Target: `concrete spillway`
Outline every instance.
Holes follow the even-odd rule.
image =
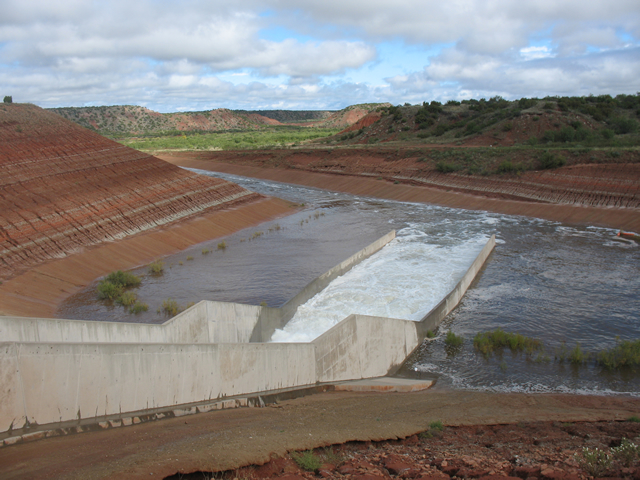
[[[221,302],[203,301],[161,325],[136,324],[11,317],[0,317],[0,393],[0,436],[7,445],[31,430],[34,424],[49,430],[65,425],[100,423],[108,427],[135,414],[155,418],[178,405],[203,410],[213,402],[224,398],[333,382],[382,376],[395,371],[406,358],[458,303],[494,247],[495,237],[489,240],[456,285],[418,321],[352,313],[309,343],[266,343],[277,329],[285,327],[299,307],[324,289],[334,280],[377,252],[395,237],[394,231],[318,277],[280,309]]]

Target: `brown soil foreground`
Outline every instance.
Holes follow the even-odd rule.
[[[508,465],[528,464],[554,466],[554,459],[572,454],[578,446],[605,447],[624,436],[634,438],[640,431],[633,423],[622,421],[640,412],[640,399],[618,396],[608,397],[557,395],[502,394],[435,389],[413,393],[373,393],[331,392],[290,400],[270,407],[225,410],[101,431],[54,438],[0,448],[0,463],[3,479],[136,479],[161,478],[178,473],[224,471],[250,465],[260,465],[291,452],[348,442],[408,438],[404,445],[393,442],[358,450],[357,445],[339,447],[344,456],[362,464],[342,473],[338,470],[329,473],[330,478],[389,478],[391,469],[381,464],[389,453],[419,458],[422,472],[430,471],[427,466],[446,458],[451,465],[458,465],[466,459],[475,459],[478,470],[510,471]],[[417,444],[411,436],[429,429],[429,424],[439,420],[446,426],[511,424],[508,428],[445,429],[443,440]],[[573,433],[567,425],[553,424],[528,426],[529,430],[519,422],[608,422],[605,428],[592,423]],[[293,473],[284,459],[266,466],[262,476],[280,476]],[[378,476],[356,477],[364,472],[372,475],[377,468]],[[377,454],[380,465],[376,466],[373,458],[366,456]],[[572,447],[571,454],[561,452]],[[560,440],[574,442],[565,445]]]
[[[292,204],[279,199],[261,197],[255,201],[231,208],[211,212],[145,233],[141,233],[121,240],[86,248],[82,252],[45,263],[0,285],[0,315],[10,315],[34,317],[53,317],[57,308],[63,300],[98,278],[113,271],[131,269],[205,241],[228,235],[239,230],[292,213]]]
[[[492,192],[483,178],[465,178],[465,187],[442,184],[437,188],[405,183],[372,177],[371,165],[363,166],[358,170],[356,159],[349,160],[347,151],[341,163],[349,165],[350,173],[321,173],[309,170],[315,157],[305,151],[306,164],[296,156],[287,157],[289,162],[280,167],[260,166],[266,152],[205,152],[180,152],[157,155],[161,159],[179,166],[229,173],[350,193],[360,195],[410,202],[430,203],[445,206],[540,218],[572,224],[600,226],[640,232],[640,211],[636,208],[595,207],[572,204],[574,198],[569,194],[575,191],[575,185],[567,185],[562,178],[551,177],[544,186],[545,195],[564,189],[567,193],[566,203],[545,203],[534,195],[531,201],[513,200],[513,198],[522,198],[520,191],[539,184],[543,179],[527,182],[511,179],[506,186],[496,185],[501,179],[491,180]],[[611,192],[607,193],[597,192],[601,185],[589,186],[596,189],[590,193],[582,191],[580,198],[597,197],[597,202],[606,202],[618,192],[628,192],[629,184],[638,189],[635,179],[637,166],[630,166],[632,178],[622,178],[621,166],[617,166],[615,171],[601,170],[597,165],[593,172],[587,170],[581,172],[580,182],[597,183],[600,176],[606,173],[612,177],[607,179]],[[569,179],[576,176],[570,172],[563,176]],[[383,158],[375,164],[385,164]],[[629,193],[635,199],[637,193]],[[316,155],[327,155],[322,151]]]

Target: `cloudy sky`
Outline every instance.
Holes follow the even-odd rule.
[[[0,16],[0,96],[12,95],[15,102],[31,102],[43,107],[135,104],[163,112],[203,110],[223,107],[235,109],[338,109],[357,103],[389,101],[394,104],[499,96],[509,99],[547,95],[634,94],[640,90],[640,0],[180,0],[3,0]]]

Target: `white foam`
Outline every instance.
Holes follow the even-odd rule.
[[[450,242],[428,243],[429,236],[416,225],[399,231],[397,237],[380,251],[331,283],[321,292],[299,307],[295,315],[285,327],[274,332],[271,342],[310,342],[350,314],[361,314],[419,321],[455,286],[473,262],[487,241],[487,236],[480,235],[464,240],[449,239]]]

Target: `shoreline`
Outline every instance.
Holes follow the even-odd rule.
[[[640,231],[640,211],[635,209],[586,207],[567,204],[557,204],[537,202],[529,202],[480,196],[429,187],[393,183],[363,176],[309,172],[298,168],[272,168],[223,162],[212,159],[201,159],[198,152],[181,153],[179,155],[161,153],[155,156],[163,160],[178,166],[220,172],[261,179],[301,185],[352,194],[405,202],[428,203],[446,207],[488,211],[502,214],[533,217],[575,225],[604,227],[620,230]]]
[[[240,230],[288,215],[294,207],[291,203],[278,198],[263,197],[258,200],[221,210],[206,212],[170,225],[157,228],[152,231],[144,232],[123,239],[86,248],[79,252],[63,258],[46,262],[0,284],[0,315],[49,318],[55,318],[57,309],[64,300],[100,277],[116,270],[128,270],[151,262],[157,259],[203,242],[226,236]]]

